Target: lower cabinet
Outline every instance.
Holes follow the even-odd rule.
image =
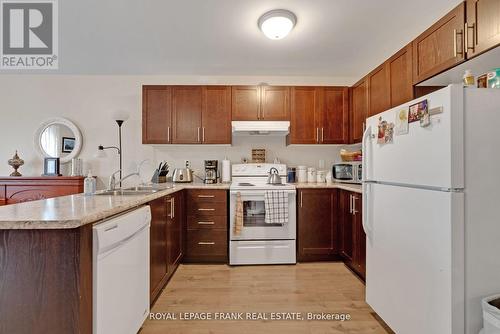
[[[298,189],[298,234],[297,241],[298,249],[297,260],[300,262],[333,260],[338,254],[338,227],[336,215],[337,209],[337,199],[338,193],[337,189]]]
[[[340,253],[345,263],[362,278],[365,279],[366,269],[366,236],[362,224],[362,195],[357,193],[341,190],[340,191],[339,209]]]
[[[209,263],[227,263],[228,259],[228,241],[227,190],[188,189],[186,193],[187,210],[186,215],[187,219],[186,230],[186,244],[184,262]]]
[[[182,258],[183,252],[183,241],[184,193],[181,191],[157,199],[149,203],[151,210],[152,216],[150,232],[150,297],[151,303],[157,298],[168,280],[175,271]]]
[[[362,225],[362,198],[361,194],[344,190],[334,189],[311,189],[298,189],[298,213],[297,258],[299,262],[338,260],[343,260],[346,265],[364,279],[366,270],[366,237]]]

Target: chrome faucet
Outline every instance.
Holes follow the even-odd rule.
[[[149,159],[145,159],[138,164],[137,171],[129,174],[123,177],[117,181],[115,175],[121,172],[121,170],[115,171],[110,177],[108,185],[108,190],[114,190],[116,189],[116,185],[117,183],[121,185],[122,182],[127,179],[133,176],[137,176],[140,177],[141,168],[144,163],[148,161],[149,161]]]

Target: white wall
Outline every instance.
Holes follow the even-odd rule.
[[[144,179],[149,178],[152,170],[162,160],[167,160],[172,167],[182,167],[185,159],[190,160],[195,170],[201,171],[204,159],[222,159],[226,156],[233,162],[240,162],[242,157],[250,157],[252,148],[266,148],[271,161],[276,155],[290,166],[301,164],[317,166],[319,159],[324,159],[328,167],[337,158],[341,146],[286,146],[284,138],[259,137],[234,138],[232,146],[209,146],[205,145],[183,146],[153,146],[141,144],[141,85],[146,84],[254,84],[265,82],[272,84],[305,85],[351,85],[354,78],[274,77],[205,77],[143,76],[96,76],[32,75],[0,75],[0,175],[7,175],[12,172],[7,163],[17,149],[21,158],[25,159],[25,165],[19,169],[24,176],[40,175],[43,170],[43,161],[34,151],[33,136],[40,123],[51,117],[65,117],[73,121],[81,130],[84,140],[82,152],[79,157],[84,160],[84,170],[91,168],[92,172],[102,178],[106,178],[114,171],[118,169],[118,157],[112,151],[108,151],[108,157],[104,159],[95,159],[94,154],[98,145],[118,145],[117,127],[112,117],[114,111],[125,110],[130,114],[130,119],[123,125],[123,152],[125,173],[133,171],[137,162],[149,158],[152,163],[144,168]]]

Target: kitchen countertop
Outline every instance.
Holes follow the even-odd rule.
[[[170,183],[157,185],[159,192],[148,194],[126,195],[119,196],[103,195],[85,196],[81,194],[59,197],[43,200],[0,206],[0,229],[70,229],[93,223],[147,203],[156,199],[184,189],[215,189],[228,190],[231,184],[205,184],[196,182],[191,184]],[[298,189],[309,188],[336,188],[361,193],[361,185],[341,183],[323,184],[311,183],[297,183],[293,185]]]
[[[324,183],[296,183],[294,184],[297,189],[310,188],[336,188],[354,192],[358,193],[362,193],[362,186],[359,184],[354,184],[344,183],[334,182],[330,184]]]
[[[220,189],[225,190],[229,189],[230,184],[206,184],[200,183],[182,184],[178,183],[176,184],[168,183],[164,184],[154,185],[160,190],[156,193],[146,194],[115,196],[107,195],[100,195],[86,196],[82,194],[65,196],[48,199],[2,206],[0,206],[0,229],[66,229],[75,228],[104,219],[144,204],[156,199],[176,192],[185,189]]]

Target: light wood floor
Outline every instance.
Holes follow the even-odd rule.
[[[179,312],[266,312],[302,312],[305,318],[308,312],[341,313],[349,313],[352,319],[348,321],[269,321],[258,321],[244,320],[232,321],[212,320],[208,321],[168,320],[146,320],[140,334],[189,333],[229,333],[233,334],[284,333],[300,333],[317,334],[336,333],[381,334],[390,333],[376,319],[372,310],[364,301],[364,284],[341,263],[309,263],[287,266],[254,266],[232,267],[224,265],[181,265],[153,307],[152,312],[165,312],[174,313],[179,317]]]

